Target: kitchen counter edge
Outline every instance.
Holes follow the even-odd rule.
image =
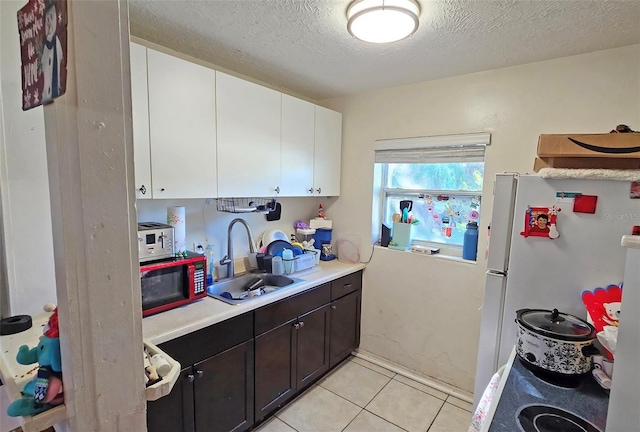
[[[243,304],[235,305],[228,304],[214,298],[208,297],[196,302],[174,309],[153,315],[142,319],[143,337],[154,344],[160,344],[209,326],[251,311],[306,290],[367,268],[364,264],[348,264],[337,261],[321,262],[319,271],[295,273],[292,276],[306,281],[290,288],[284,288],[270,294]]]

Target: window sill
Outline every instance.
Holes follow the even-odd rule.
[[[411,252],[409,250],[405,251],[392,249],[378,245],[374,245],[374,248],[379,249],[388,250],[394,253],[408,254],[415,255],[423,256],[429,258],[439,259],[453,261],[462,263],[467,264],[476,265],[477,261],[463,259],[462,257],[440,252],[436,254],[426,254]]]

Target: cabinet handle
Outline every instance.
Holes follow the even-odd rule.
[[[337,306],[335,305],[331,305],[331,309],[336,310],[337,308]]]
[[[319,188],[316,190],[319,195],[321,192],[321,188]]]
[[[299,323],[295,323],[293,327],[297,330],[300,328],[300,324]]]
[[[139,190],[144,196],[146,193],[146,188],[143,184],[139,189]]]
[[[351,283],[347,284],[344,284],[343,288],[346,289],[350,289],[352,285]]]
[[[300,328],[304,327],[304,322],[300,322]]]
[[[313,188],[314,187],[310,188],[309,187],[308,192],[312,194],[313,192]]]
[[[195,380],[195,376],[193,374],[189,374],[187,375],[187,379],[189,382],[193,382]]]
[[[202,377],[204,373],[203,372],[202,370],[196,370],[197,377],[200,378]]]
[[[275,191],[278,195],[280,192],[280,190],[279,186],[275,188]]]

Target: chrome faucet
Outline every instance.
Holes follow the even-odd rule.
[[[248,239],[249,245],[249,253],[256,253],[254,241],[252,235],[251,230],[246,221],[240,218],[236,218],[231,221],[228,227],[228,234],[227,255],[220,261],[220,265],[227,265],[227,274],[228,278],[234,278],[235,274],[233,250],[232,241],[232,229],[235,223],[240,222],[245,228],[247,232]]]

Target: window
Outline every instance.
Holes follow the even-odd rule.
[[[489,144],[490,134],[471,134],[465,135],[413,138],[377,141],[375,149],[376,175],[376,187],[374,193],[380,201],[380,221],[391,228],[394,213],[400,213],[400,203],[404,200],[412,201],[411,215],[420,221],[417,225],[413,225],[412,236],[414,241],[436,243],[461,247],[467,222],[473,221],[478,222],[480,217],[484,174],[484,158],[485,146]]]

